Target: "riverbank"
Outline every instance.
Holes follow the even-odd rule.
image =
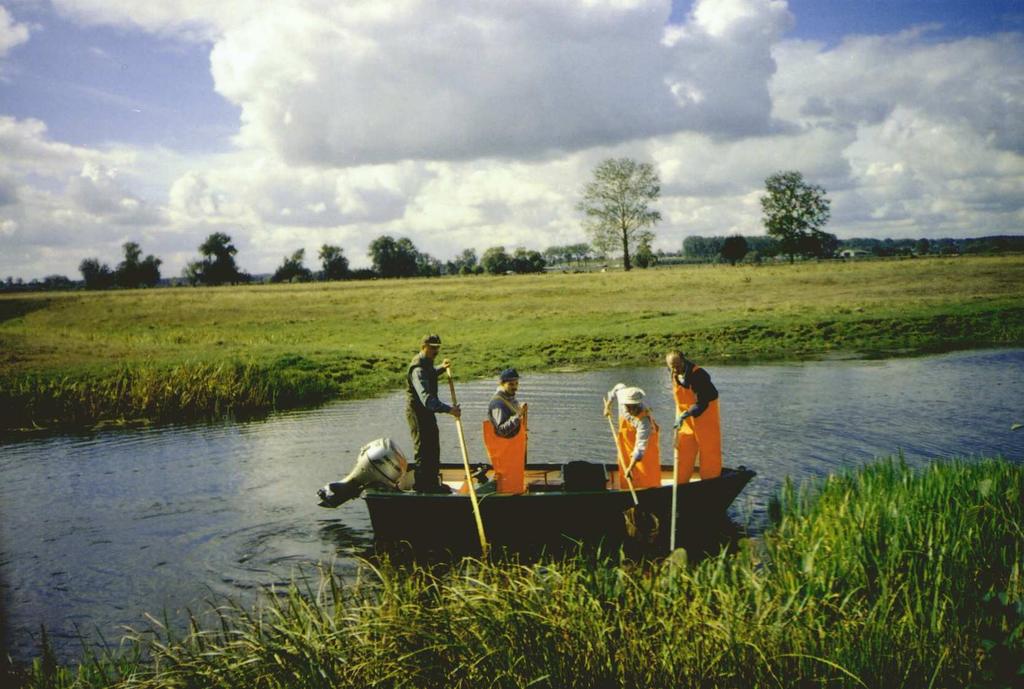
[[[462,277],[317,284],[55,293],[0,296],[0,430],[91,427],[97,424],[182,421],[223,416],[241,417],[341,398],[367,397],[398,388],[422,333],[439,332],[460,379],[490,377],[509,364],[527,372],[657,364],[667,349],[679,346],[703,363],[791,360],[840,356],[890,356],[1024,344],[1024,256],[934,258],[878,262],[830,262],[756,266],[682,266],[633,272],[484,277]]]
[[[757,543],[689,565],[678,556],[646,565],[578,560],[525,565],[466,562],[435,570],[366,563],[357,581],[346,583],[326,571],[319,586],[293,586],[250,610],[229,605],[182,637],[158,626],[135,636],[115,657],[89,658],[79,667],[60,667],[43,653],[20,682],[32,687],[260,686],[265,687],[521,687],[694,686],[862,687],[1011,686],[1020,679],[1019,659],[1024,651],[1024,467],[1000,460],[938,462],[919,471],[891,459],[797,488],[787,484],[772,504],[773,525]]]

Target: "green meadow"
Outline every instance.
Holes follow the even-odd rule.
[[[820,687],[855,688],[1012,687],[1024,678],[1024,467],[999,460],[943,461],[916,472],[896,458],[798,487],[787,484],[772,505],[773,522],[759,542],[747,541],[739,550],[688,563],[682,550],[663,561],[588,563],[584,558],[524,564],[465,561],[435,568],[364,562],[357,580],[343,581],[329,571],[270,594],[253,609],[213,601],[202,622],[197,615],[188,631],[180,633],[160,623],[130,636],[113,655],[88,655],[79,666],[59,666],[47,650],[13,680],[31,688],[261,687],[266,689],[368,687],[528,687],[564,689],[618,687]]]
[[[600,273],[456,277],[251,286],[0,295],[0,427],[5,430],[120,423],[172,421],[257,414],[339,398],[367,397],[402,386],[405,367],[426,332],[440,333],[457,379],[488,377],[510,364],[525,372],[655,364],[668,348],[682,348],[702,363],[746,362],[838,356],[889,356],[1024,343],[1024,255],[845,262],[834,261],[752,266],[699,265]]]

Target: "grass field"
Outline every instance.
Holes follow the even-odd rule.
[[[319,402],[332,397],[365,397],[402,386],[404,368],[425,332],[440,333],[457,378],[489,377],[508,365],[531,371],[652,364],[669,348],[680,347],[704,363],[810,358],[852,353],[862,357],[1024,344],[1024,255],[742,266],[682,266],[644,271],[523,276],[467,277],[254,286],[0,295],[0,428],[10,429],[142,420],[157,421],[246,414]]]
[[[87,657],[78,667],[60,667],[46,651],[13,681],[31,688],[289,687],[518,687],[599,689],[606,687],[808,687],[917,689],[1022,686],[1024,650],[1024,467],[1003,461],[941,462],[915,472],[898,460],[886,460],[800,489],[787,485],[773,506],[777,521],[760,543],[746,542],[736,555],[721,554],[690,565],[676,557],[644,564],[574,560],[525,564],[466,561],[438,569],[366,564],[356,582],[344,582],[328,571],[319,585],[275,592],[254,610],[227,604],[183,634],[159,625],[128,642],[112,657]]]

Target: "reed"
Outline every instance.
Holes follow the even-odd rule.
[[[108,424],[166,422],[218,417],[245,417],[277,408],[286,408],[323,401],[336,391],[329,380],[317,372],[278,366],[261,366],[251,362],[232,361],[215,363],[196,362],[161,368],[142,366],[124,366],[100,376],[83,375],[54,377],[35,375],[0,380],[0,408],[4,408],[6,427],[13,429],[92,425],[101,420]]]
[[[676,266],[642,272],[414,279],[284,285],[0,295],[0,429],[133,420],[181,420],[318,403],[326,397],[363,398],[402,386],[405,363],[413,356],[423,333],[440,332],[460,377],[489,377],[512,363],[521,371],[650,365],[659,362],[667,349],[682,347],[703,363],[805,359],[832,355],[889,356],[1024,343],[1024,255],[753,266]]]
[[[654,563],[571,560],[530,563],[465,561],[443,568],[397,566],[387,562],[365,563],[354,581],[344,582],[328,571],[268,596],[253,610],[229,604],[212,609],[213,623],[193,617],[189,631],[180,636],[164,623],[134,635],[122,653],[63,669],[37,661],[24,682],[29,687],[488,687],[916,687],[1012,686],[1022,678],[1024,650],[1024,467],[999,460],[940,462],[915,472],[897,458],[801,487],[786,486],[773,506],[777,519],[758,543],[690,565],[676,557]]]

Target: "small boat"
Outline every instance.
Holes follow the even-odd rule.
[[[596,544],[617,548],[631,538],[624,514],[635,505],[617,464],[574,460],[565,464],[547,463],[526,465],[526,493],[516,494],[493,493],[489,464],[471,465],[486,539],[492,547],[516,550],[561,549],[573,544]],[[342,482],[332,483],[318,491],[322,506],[333,507],[362,493],[368,508],[375,539],[383,543],[408,543],[413,549],[446,549],[464,552],[479,551],[479,539],[463,463],[442,463],[441,480],[452,493],[425,493],[409,490],[413,474],[401,453],[388,438],[365,445],[353,470]],[[724,518],[728,508],[756,473],[742,466],[723,469],[720,477],[704,480],[697,478],[679,486],[677,498],[677,541],[686,542],[686,532]],[[670,539],[672,488],[672,466],[662,466],[662,486],[637,491],[637,511],[656,516],[658,526],[650,533],[653,549],[667,551]]]

